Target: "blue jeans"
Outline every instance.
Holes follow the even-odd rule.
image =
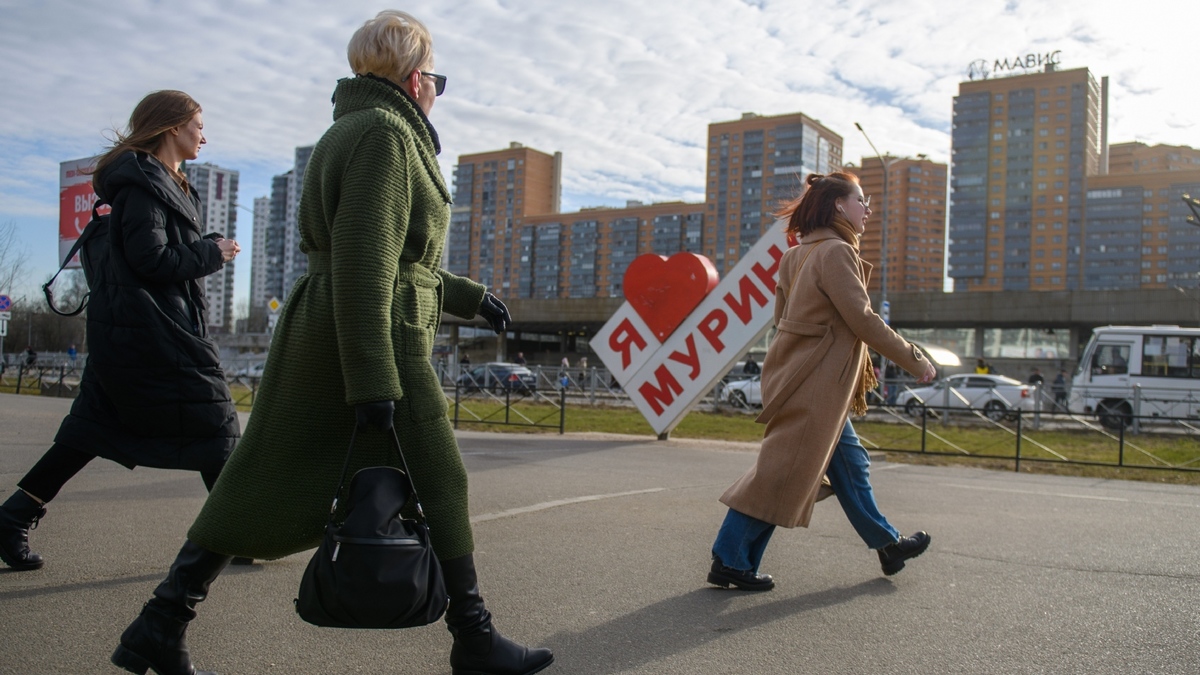
[[[869,480],[869,457],[848,419],[834,451],[826,475],[850,523],[870,549],[879,549],[899,540],[899,533],[878,510]],[[774,525],[729,509],[712,549],[713,555],[718,556],[724,565],[736,569],[758,571],[766,547],[775,529]]]

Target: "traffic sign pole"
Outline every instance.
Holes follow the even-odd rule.
[[[4,360],[4,339],[7,334],[8,322],[11,318],[11,311],[13,304],[11,297],[4,294],[0,294],[0,360]]]

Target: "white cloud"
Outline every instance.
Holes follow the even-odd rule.
[[[1171,27],[1196,25],[1200,4],[1187,0],[1155,3],[1153,12],[1134,12],[1092,0],[1029,1],[853,0],[836,3],[812,0],[611,0],[463,0],[453,3],[419,0],[404,7],[428,23],[435,37],[437,70],[451,79],[432,116],[444,146],[441,164],[448,177],[458,155],[504,148],[512,141],[564,156],[564,208],[640,200],[702,199],[707,125],[752,111],[767,115],[803,111],[843,136],[847,161],[873,154],[852,123],[861,122],[881,150],[947,160],[952,99],[970,61],[1060,49],[1064,68],[1084,67],[1111,78],[1110,140],[1199,145],[1191,39]],[[271,175],[289,169],[295,146],[313,143],[330,123],[329,97],[336,80],[346,75],[345,44],[353,30],[380,7],[368,2],[198,0],[182,5],[144,0],[54,0],[38,3],[5,3],[0,13],[0,195],[0,221],[18,219],[35,256],[36,270],[53,269],[58,161],[94,153],[103,146],[102,130],[122,125],[137,98],[156,88],[184,88],[203,104],[209,142],[200,159],[241,170],[241,201],[268,193]],[[248,259],[239,270],[239,296],[247,292]],[[250,241],[248,216],[240,239]]]

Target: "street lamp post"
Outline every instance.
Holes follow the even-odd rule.
[[[1200,200],[1185,193],[1182,196],[1183,201],[1189,208],[1193,215],[1187,217],[1186,220],[1189,224],[1196,226],[1200,226]]]
[[[862,134],[881,162],[883,169],[883,215],[881,229],[881,278],[880,282],[881,294],[881,306],[887,307],[888,277],[888,225],[890,205],[889,200],[889,181],[890,167],[901,158],[881,155],[861,125],[856,122],[855,126]]]
[[[1186,217],[1186,222],[1194,226],[1200,227],[1200,199],[1193,197],[1189,194],[1186,193],[1182,195],[1183,201],[1188,207],[1192,214],[1192,215]]]

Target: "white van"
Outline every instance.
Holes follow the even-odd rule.
[[[1151,417],[1200,418],[1200,328],[1155,325],[1151,326],[1104,326],[1096,329],[1082,354],[1073,380],[1069,406],[1074,414],[1093,414],[1107,427],[1114,429],[1131,424],[1133,414],[1143,420]]]

